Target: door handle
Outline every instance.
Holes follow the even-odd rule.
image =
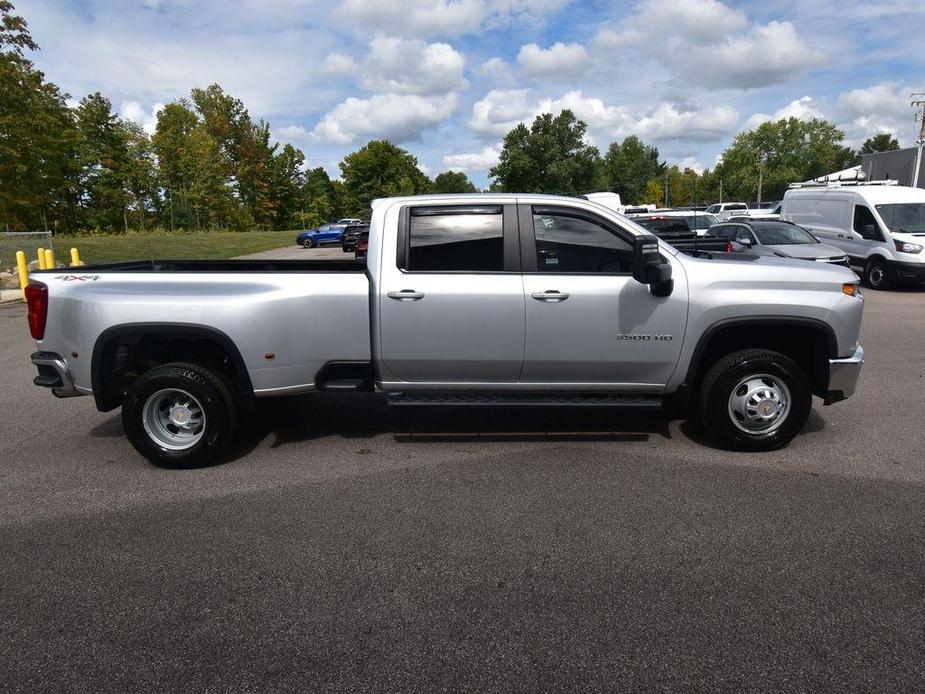
[[[540,301],[551,302],[560,302],[568,299],[570,295],[564,292],[560,292],[556,290],[548,290],[545,292],[532,293],[532,298]]]
[[[425,294],[421,292],[417,292],[413,290],[407,289],[396,292],[387,292],[388,299],[389,298],[401,301],[415,301],[424,298]]]

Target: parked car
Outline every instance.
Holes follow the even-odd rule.
[[[626,206],[624,210],[623,214],[629,216],[637,214],[648,214],[655,210],[655,205],[642,205],[640,206]]]
[[[925,283],[925,190],[875,181],[869,182],[814,184],[796,184],[785,192],[781,215],[784,220],[795,222],[809,230],[822,241],[837,247],[847,254],[850,264],[872,289],[885,289],[894,284]]]
[[[313,248],[322,245],[340,244],[345,227],[337,224],[326,224],[316,228],[300,232],[296,238],[297,244],[307,248]]]
[[[731,244],[724,240],[718,239],[711,235],[701,235],[693,230],[684,216],[661,213],[653,215],[642,215],[632,217],[632,221],[638,224],[679,250],[686,253],[713,252],[729,252],[733,250]]]
[[[365,260],[368,252],[369,234],[369,228],[360,233],[356,240],[354,253],[357,260]]]
[[[355,251],[356,243],[359,236],[364,232],[368,232],[369,227],[367,223],[366,225],[352,225],[345,227],[341,240],[342,251],[346,253],[351,253]]]
[[[356,218],[343,218],[332,224],[335,226],[341,226],[345,227],[353,225],[359,225],[364,224],[363,220]]]
[[[711,234],[732,243],[734,251],[746,251],[752,254],[794,258],[834,264],[848,267],[847,255],[837,247],[821,242],[805,229],[792,223],[783,221],[745,218],[734,218],[730,222],[717,224],[709,230]]]
[[[701,258],[686,256],[618,214],[586,200],[545,195],[421,195],[374,202],[367,261],[143,261],[33,272],[26,290],[30,331],[37,342],[35,383],[61,396],[92,395],[101,412],[121,407],[125,435],[142,455],[160,466],[191,466],[219,459],[245,422],[243,400],[317,391],[381,391],[395,405],[606,405],[618,409],[693,408],[714,443],[746,452],[784,447],[806,424],[815,393],[828,405],[853,395],[864,357],[858,341],[864,301],[857,291],[858,278],[844,267],[733,253]]]
[[[707,208],[706,213],[715,215],[719,221],[725,221],[736,212],[738,215],[747,214],[748,204],[741,202],[728,202],[724,203],[717,203]]]

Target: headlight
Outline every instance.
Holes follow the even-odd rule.
[[[923,249],[923,245],[896,240],[894,239],[895,247],[897,251],[902,252],[915,254],[920,253]]]

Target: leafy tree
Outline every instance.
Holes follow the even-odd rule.
[[[304,154],[289,143],[282,148],[268,161],[268,180],[273,212],[273,227],[278,229],[288,227],[296,214],[302,211],[302,204],[303,198],[302,191],[305,184],[305,176],[302,170],[305,159]]]
[[[648,181],[664,174],[665,164],[659,162],[659,153],[657,148],[646,144],[633,134],[624,139],[622,143],[611,143],[603,160],[603,185],[607,190],[618,193],[625,204],[636,204],[648,195]]]
[[[490,170],[490,175],[503,190],[513,192],[551,193],[573,195],[589,192],[599,186],[600,156],[597,148],[585,142],[587,126],[583,121],[578,120],[570,110],[564,110],[556,116],[546,113],[537,116],[529,129],[523,124],[519,124],[505,136],[498,164]]]
[[[363,148],[344,157],[340,164],[344,189],[344,212],[351,216],[368,216],[371,202],[375,199],[384,197],[419,194],[427,191],[431,183],[418,167],[417,159],[406,151],[384,140],[375,140],[368,143]]]
[[[664,200],[664,189],[662,181],[656,177],[646,182],[646,190],[643,199],[635,204],[647,204],[662,205]]]
[[[39,48],[32,38],[25,21],[22,17],[12,14],[15,6],[8,0],[0,0],[0,51],[22,55],[23,49],[36,52]]]
[[[862,146],[860,152],[864,154],[892,151],[900,148],[898,140],[893,137],[891,133],[880,133],[866,140]]]
[[[430,192],[435,193],[477,193],[478,190],[465,173],[457,171],[447,171],[439,174],[435,177],[431,186]]]
[[[17,230],[57,227],[59,220],[66,229],[70,224],[70,215],[73,209],[72,180],[75,170],[72,154],[74,127],[71,114],[65,103],[66,96],[54,85],[45,81],[44,75],[23,54],[23,50],[39,50],[28,31],[26,21],[12,13],[12,3],[0,0],[0,224],[4,229]]]
[[[722,161],[714,172],[723,181],[726,199],[756,199],[760,166],[763,177],[763,199],[781,198],[789,183],[808,180],[853,165],[857,159],[856,153],[841,144],[845,134],[831,123],[821,119],[805,121],[793,117],[764,123],[753,130],[739,133],[722,155]]]
[[[197,163],[193,158],[191,140],[194,132],[199,124],[197,115],[188,101],[181,100],[167,105],[158,114],[155,133],[152,138],[152,147],[157,157],[159,178],[165,192],[165,222],[170,228],[190,226],[193,219],[192,208],[189,197],[190,184],[197,168]]]

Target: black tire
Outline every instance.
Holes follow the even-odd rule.
[[[304,247],[307,248],[311,249],[317,247],[318,243],[315,239],[310,238],[305,241]]]
[[[711,439],[720,447],[742,451],[766,451],[784,447],[802,430],[810,414],[812,403],[811,387],[806,373],[791,359],[774,351],[759,349],[750,349],[736,352],[723,357],[710,368],[702,380],[699,390],[700,418]],[[784,409],[776,414],[763,413],[776,419],[769,420],[768,428],[762,430],[762,423],[736,413],[732,403],[734,391],[740,394],[736,401],[744,402],[741,398],[757,389],[766,388],[766,393],[779,396],[777,400],[756,393],[754,402],[760,403],[753,408],[756,419],[762,415],[760,408],[768,407],[771,413],[779,405]],[[781,404],[789,401],[789,407]]]
[[[122,423],[128,439],[137,451],[155,465],[167,468],[186,468],[204,466],[219,461],[236,434],[240,404],[235,390],[224,376],[192,363],[171,363],[153,368],[142,374],[129,388],[122,409]],[[185,448],[174,450],[164,446],[146,426],[146,404],[165,391],[181,391],[193,397],[197,405],[201,406],[204,422],[197,441]],[[147,421],[151,427],[151,414],[148,412]]]
[[[871,258],[867,264],[864,273],[864,279],[866,284],[871,288],[877,290],[883,290],[888,289],[891,285],[891,280],[886,262],[881,259],[875,258]]]

